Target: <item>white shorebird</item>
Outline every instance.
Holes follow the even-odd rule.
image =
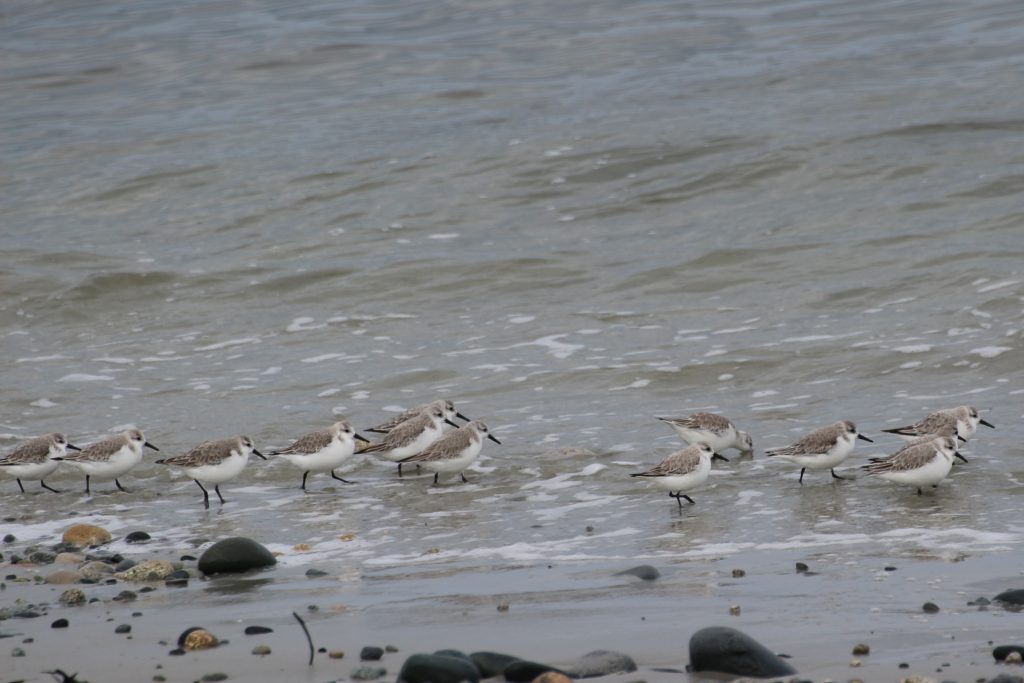
[[[50,433],[44,435],[28,439],[0,459],[0,470],[10,476],[15,478],[22,493],[25,491],[21,480],[38,480],[43,488],[53,492],[60,492],[45,484],[44,479],[59,466],[59,460],[53,459],[65,456],[68,448],[79,452],[79,447],[71,445],[62,433]]]
[[[339,420],[328,428],[310,433],[298,439],[287,448],[270,452],[270,455],[278,455],[300,469],[304,470],[301,487],[305,492],[308,473],[330,472],[332,478],[345,483],[351,483],[333,472],[355,453],[356,439],[368,441],[355,433],[348,420]]]
[[[187,475],[195,481],[204,494],[204,507],[209,509],[209,497],[207,489],[203,486],[203,482],[213,485],[221,504],[226,502],[219,490],[219,484],[236,477],[244,468],[248,461],[250,453],[267,460],[255,447],[252,439],[247,436],[242,435],[203,443],[186,453],[166,459],[157,460],[156,463],[179,467],[183,469]]]
[[[682,509],[681,497],[693,504],[694,500],[683,492],[703,486],[709,478],[712,459],[728,460],[719,454],[706,442],[698,441],[684,449],[673,453],[660,463],[646,472],[629,474],[633,477],[648,477],[657,487],[668,490],[669,496],[676,499],[680,509]]]
[[[954,408],[938,410],[930,413],[917,423],[897,428],[881,430],[885,432],[895,434],[908,441],[921,437],[940,433],[944,429],[953,429],[961,441],[965,442],[974,435],[979,424],[995,429],[994,425],[982,419],[975,407],[966,405]]]
[[[859,433],[853,422],[846,420],[813,430],[788,447],[766,450],[766,456],[775,457],[792,462],[801,467],[799,482],[802,484],[802,479],[806,470],[830,470],[834,479],[845,479],[835,473],[833,468],[842,463],[854,449],[856,439],[872,442],[869,438]]]
[[[365,430],[366,432],[387,433],[400,424],[408,420],[417,416],[428,409],[439,407],[444,411],[444,417],[448,420],[453,420],[457,417],[468,422],[469,418],[457,411],[453,402],[450,400],[439,399],[432,402],[420,405],[406,410],[383,423]]]
[[[956,440],[950,436],[934,436],[920,443],[909,445],[892,455],[884,458],[873,458],[870,463],[861,467],[870,475],[876,475],[891,482],[915,486],[919,495],[923,494],[922,486],[937,486],[949,473],[955,456],[964,459],[956,450]]]
[[[751,436],[746,432],[738,430],[732,421],[720,415],[706,412],[699,412],[685,417],[675,418],[669,418],[659,417],[658,419],[669,424],[686,443],[691,445],[700,442],[708,443],[715,452],[720,452],[731,447],[741,451],[741,456],[748,456],[753,454],[753,444]]]
[[[143,446],[158,451],[159,449],[147,441],[141,429],[130,429],[92,444],[76,453],[54,458],[56,460],[66,462],[79,468],[86,476],[86,493],[91,494],[90,481],[92,477],[102,480],[113,479],[117,488],[122,491],[127,491],[117,479],[141,463],[143,456]]]
[[[439,473],[448,473],[459,472],[463,482],[468,482],[463,472],[478,456],[482,448],[484,437],[498,444],[502,443],[489,432],[488,428],[482,421],[474,420],[459,428],[445,434],[430,446],[421,452],[403,459],[401,463],[414,463],[434,473],[434,484],[438,483]]]
[[[410,456],[420,453],[444,435],[443,424],[459,426],[447,419],[445,409],[439,405],[433,405],[424,411],[392,428],[385,435],[381,441],[362,448],[358,453],[370,453],[389,461],[398,463],[398,474],[402,475],[402,462]]]

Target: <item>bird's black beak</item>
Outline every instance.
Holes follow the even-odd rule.
[[[461,426],[457,424],[446,418],[442,421],[447,424],[457,428]]]
[[[996,427],[990,423],[983,419],[980,419],[978,423],[994,429]]]
[[[958,452],[954,452],[954,456],[966,463],[968,462],[968,460]]]
[[[369,443],[370,439],[364,437],[357,433],[352,434],[356,440],[367,442]]]
[[[863,435],[858,433],[857,438],[868,442],[873,443],[873,440]]]
[[[144,447],[147,447],[155,451],[159,451],[159,449],[147,441],[148,442],[144,442]]]
[[[82,449],[67,442],[66,447],[67,449],[77,451],[81,451]]]
[[[492,435],[494,434],[488,434],[487,438],[491,440],[500,445],[501,443],[497,438]]]
[[[730,461],[725,457],[718,453],[714,453],[711,457],[712,460],[721,460],[726,462]]]
[[[459,418],[468,422],[470,421],[470,418],[457,411],[456,410],[455,416]]]
[[[252,452],[255,455],[265,460],[267,460],[266,456],[265,456],[257,450],[254,448]]]
[[[963,437],[959,434],[956,435],[956,436],[959,441],[963,443],[967,443],[967,439]]]

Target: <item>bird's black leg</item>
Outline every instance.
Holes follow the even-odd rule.
[[[834,479],[843,480],[847,479],[838,475],[834,472],[834,469],[831,469],[831,474]]]
[[[305,471],[303,475],[301,487],[303,491],[306,491],[306,482],[309,471]]]
[[[469,480],[467,480],[464,474],[465,473],[460,473],[461,478],[464,483],[469,483]]]
[[[435,472],[434,480],[433,481],[434,485],[437,485],[438,483],[438,479],[439,473],[437,472]]]
[[[917,489],[917,494],[919,495],[923,495],[923,491],[919,486]]]
[[[128,492],[120,483],[115,477],[115,484],[118,489],[123,492]]]
[[[692,504],[696,504],[695,503],[692,498],[685,494],[680,494],[682,498],[684,498]]]
[[[802,481],[805,471],[806,468],[802,468],[800,474],[800,476],[798,481],[801,485],[802,483]]]
[[[332,470],[331,473],[332,478],[347,484],[352,484],[356,482],[354,482],[347,480],[339,476]]]
[[[398,463],[398,473],[399,477],[402,477],[402,463]]]
[[[200,488],[203,492],[204,496],[204,507],[209,510],[209,499],[208,492],[203,486],[199,480],[194,480],[195,482]]]
[[[217,494],[221,504],[223,504],[226,502],[219,490],[219,484],[218,484],[216,485],[215,486],[215,491]]]
[[[26,492],[25,491],[24,488],[20,479],[16,479],[17,482],[22,493]]]
[[[46,489],[56,493],[60,493],[60,491],[49,486],[45,484],[44,480],[40,480],[41,486]],[[19,481],[19,486],[20,484],[20,479]]]
[[[91,493],[90,490],[90,475],[86,474],[86,489],[85,491],[87,495]]]

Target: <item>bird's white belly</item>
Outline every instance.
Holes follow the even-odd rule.
[[[124,445],[106,461],[71,461],[76,465],[86,474],[92,478],[101,479],[115,479],[128,472],[142,461],[142,453],[141,448],[136,451]]]
[[[229,480],[241,473],[247,463],[248,458],[234,453],[216,465],[204,465],[184,469],[188,476],[201,482],[212,484],[218,484]]]
[[[441,437],[443,432],[441,428],[431,428],[425,430],[416,439],[405,446],[388,451],[384,451],[377,454],[384,459],[396,462],[421,452],[431,445]]]
[[[895,483],[907,484],[921,487],[939,484],[949,473],[952,466],[952,460],[947,458],[940,454],[922,467],[912,470],[900,472],[882,472],[878,476]]]
[[[443,460],[427,461],[418,462],[417,464],[430,471],[444,473],[461,472],[473,462],[481,451],[482,443],[476,443],[466,448],[456,457]]]
[[[0,472],[8,475],[13,478],[32,480],[42,480],[54,471],[59,466],[60,462],[48,459],[41,463],[27,463],[0,467]]]
[[[341,443],[334,442],[316,453],[306,454],[281,454],[281,456],[296,466],[307,471],[316,472],[330,471],[340,466],[348,458],[352,455],[353,449]]]

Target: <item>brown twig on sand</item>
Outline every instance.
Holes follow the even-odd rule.
[[[315,651],[314,645],[310,634],[303,619],[294,611],[293,615],[300,625],[306,636],[310,651],[309,660],[310,667],[313,663]]]

